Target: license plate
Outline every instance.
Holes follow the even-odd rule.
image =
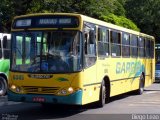
[[[41,97],[33,97],[32,100],[34,102],[45,102],[45,98]]]

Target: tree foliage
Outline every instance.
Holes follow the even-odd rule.
[[[90,16],[94,17],[98,17],[103,14],[107,14],[112,13],[119,15],[125,15],[125,10],[121,4],[118,1],[114,0],[66,0],[68,1],[60,0],[40,0],[40,2],[37,1],[39,0],[32,0],[32,9],[31,7],[30,12],[74,12],[79,13]]]
[[[142,32],[155,36],[158,41],[160,38],[160,21],[159,23],[160,17],[160,11],[159,13],[160,8],[159,3],[160,5],[160,0],[137,0],[139,1],[133,0],[127,0],[125,4],[126,14],[127,12],[127,17],[133,20],[141,30]]]
[[[100,16],[110,16],[111,13],[117,16],[115,17],[112,16],[112,19],[118,19],[118,16],[124,16],[122,17],[124,18],[120,17],[119,19],[118,25],[123,25],[121,26],[126,25],[123,27],[126,27],[127,22],[122,24],[123,23],[120,24],[120,21],[125,21],[125,16],[126,12],[123,6],[126,0],[21,0],[1,0],[0,9],[0,15],[1,25],[0,32],[9,32],[10,30],[12,20],[14,16],[18,16],[18,15],[34,13],[47,12],[67,12],[84,14],[85,15],[99,19],[103,17]],[[135,29],[133,28],[130,26],[131,29]],[[117,24],[117,22],[114,23]]]
[[[30,2],[33,0],[22,0],[24,1],[16,0],[1,0],[0,9],[0,32],[9,32],[10,30],[12,20],[14,16],[23,15],[21,14],[26,14],[27,9],[30,7]]]
[[[12,18],[11,19],[12,13],[12,8],[10,8],[11,4],[8,0],[1,0],[0,9],[0,32],[7,31],[7,26],[11,26],[8,24],[10,23]]]
[[[132,29],[136,31],[140,31],[140,29],[130,20],[122,16],[119,16],[119,17],[113,14],[110,14],[106,16],[101,16],[101,19],[107,22],[120,26],[130,29]]]

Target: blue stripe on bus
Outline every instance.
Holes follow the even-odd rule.
[[[24,102],[34,102],[33,99],[33,98],[40,97],[38,98],[43,98],[45,99],[45,103],[61,104],[65,104],[76,105],[82,105],[82,91],[80,90],[74,93],[67,96],[62,96],[48,95],[32,94],[17,94],[9,90],[7,94],[8,94],[8,99],[9,101]]]

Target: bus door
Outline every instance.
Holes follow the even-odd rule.
[[[84,35],[84,43],[83,41],[84,47],[84,66],[85,70],[84,75],[86,80],[85,80],[83,84],[85,87],[86,83],[87,85],[96,83],[96,79],[97,77],[96,72],[97,74],[96,55],[96,29],[95,25],[88,23],[84,23],[84,31],[83,29]]]

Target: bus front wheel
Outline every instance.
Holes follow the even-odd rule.
[[[105,83],[106,82],[102,81],[100,92],[100,97],[98,102],[98,106],[101,107],[103,107],[105,105],[106,99],[106,88]]]
[[[7,90],[7,83],[5,79],[6,78],[4,78],[0,76],[0,96],[4,96],[6,94]]]

